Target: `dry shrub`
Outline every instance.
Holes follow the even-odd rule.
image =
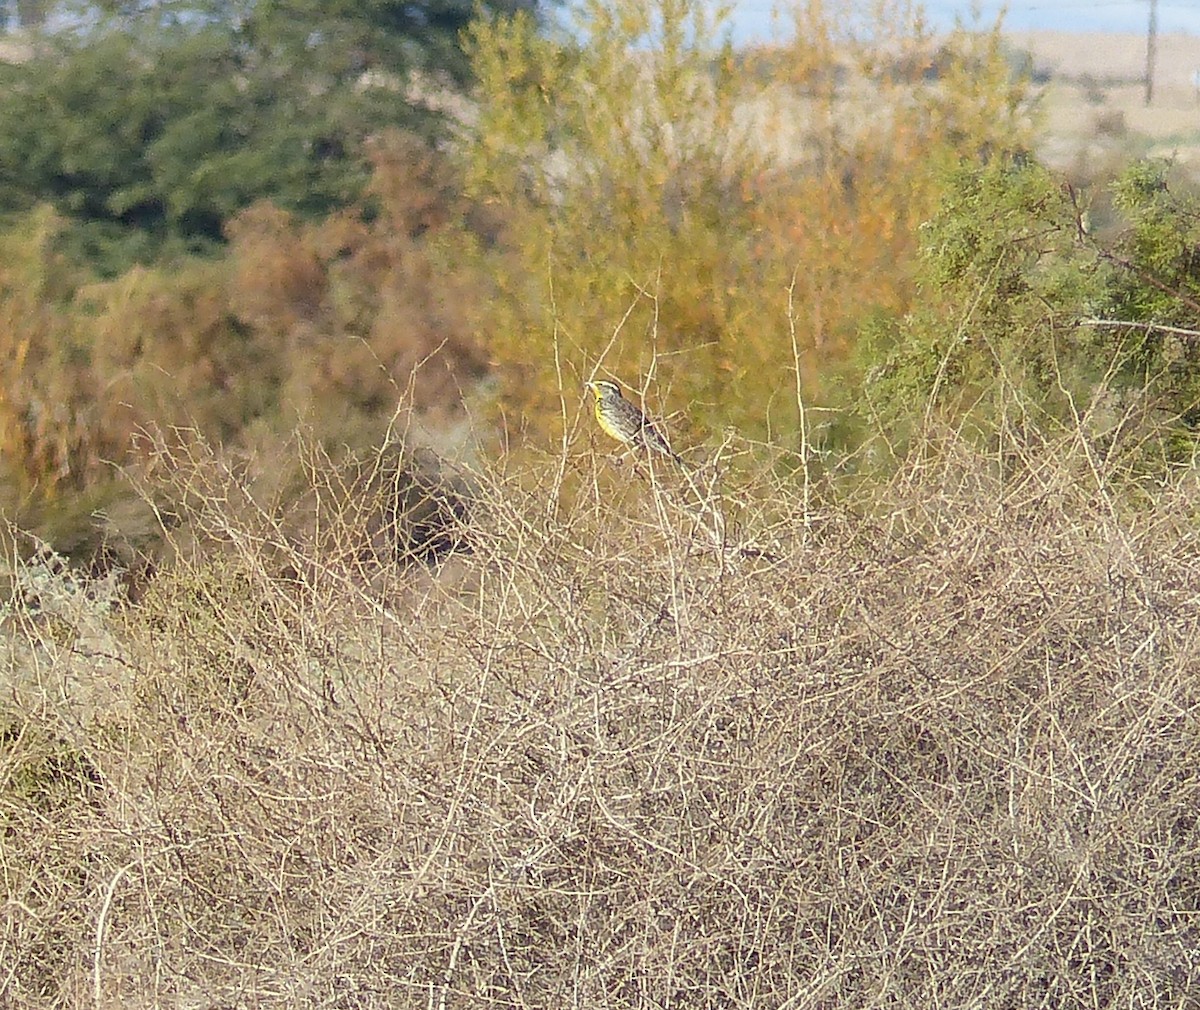
[[[258,331],[262,337],[272,336],[281,339],[311,323],[319,313],[326,289],[326,271],[312,238],[291,214],[265,202],[248,209],[231,222],[227,230],[236,253],[230,281],[230,308],[242,322]]]
[[[0,770],[5,828],[0,990],[10,1006],[715,1007],[1184,1006],[1200,978],[1197,668],[1195,477],[1187,474],[1147,499],[1118,491],[1074,440],[1039,445],[1005,470],[953,439],[924,445],[889,485],[844,496],[745,472],[722,498],[696,505],[713,472],[649,472],[585,456],[472,474],[470,550],[426,575],[334,550],[338,524],[299,547],[265,518],[219,522],[246,493],[245,475],[176,457],[175,474],[196,491],[193,515],[208,516],[210,549],[183,553],[139,604],[113,609],[68,580],[13,598]],[[282,549],[309,554],[302,582],[272,575]],[[726,550],[710,537],[717,506],[728,516]],[[727,458],[726,487],[751,463]]]
[[[232,310],[258,343],[277,348],[286,366],[280,398],[291,418],[302,417],[326,433],[362,445],[351,418],[357,415],[386,420],[398,398],[397,385],[414,376],[412,403],[435,425],[445,425],[461,413],[463,395],[483,373],[484,361],[472,331],[470,310],[487,290],[482,277],[447,252],[466,227],[469,210],[443,160],[418,141],[395,132],[376,138],[368,152],[374,165],[365,208],[338,214],[316,224],[305,224],[283,211],[265,204],[242,214],[228,226],[232,249]]]
[[[76,297],[76,310],[87,319],[86,338],[94,376],[86,397],[97,427],[106,433],[112,452],[102,465],[126,461],[134,434],[146,424],[199,426],[216,437],[233,437],[255,412],[262,397],[254,388],[255,383],[275,376],[255,376],[264,362],[274,362],[268,350],[252,347],[234,328],[225,287],[224,269],[220,265],[198,261],[169,271],[135,267],[115,280],[82,287]]]

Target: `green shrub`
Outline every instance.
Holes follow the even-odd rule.
[[[166,5],[98,4],[57,28],[44,24],[27,59],[0,65],[0,211],[23,211],[46,202],[71,222],[63,240],[74,255],[109,278],[137,263],[148,264],[199,252],[215,253],[229,219],[264,199],[311,220],[356,203],[372,175],[363,143],[390,129],[404,129],[432,139],[447,133],[438,102],[460,94],[469,74],[458,38],[474,11],[469,3],[259,3],[245,6],[182,2]],[[516,0],[483,0],[479,11],[536,7]]]
[[[920,305],[906,318],[877,319],[864,333],[860,359],[866,376],[863,410],[898,442],[933,419],[972,429],[991,442],[1014,425],[1049,432],[1080,426],[1115,461],[1129,448],[1141,467],[1150,458],[1189,459],[1200,388],[1196,378],[1197,326],[1200,321],[1195,252],[1200,242],[1196,198],[1174,192],[1166,180],[1166,165],[1146,162],[1133,165],[1115,185],[1115,205],[1124,216],[1112,239],[1089,235],[1083,197],[1031,159],[996,159],[981,167],[963,166],[952,174],[946,199],[924,229]]]

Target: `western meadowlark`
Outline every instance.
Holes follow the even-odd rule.
[[[594,396],[594,411],[597,421],[604,432],[616,440],[631,448],[647,448],[670,458],[682,466],[684,463],[636,405],[624,398],[619,386],[606,379],[584,383]]]

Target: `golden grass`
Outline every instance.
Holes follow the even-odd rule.
[[[1184,1006],[1200,980],[1200,805],[1195,478],[1183,477],[1133,508],[1070,439],[1029,449],[1001,481],[992,462],[952,438],[926,446],[888,483],[848,495],[752,472],[753,454],[726,459],[725,494],[697,508],[710,466],[691,479],[580,456],[466,474],[471,508],[446,519],[469,544],[433,578],[406,560],[351,549],[365,531],[358,513],[293,536],[213,459],[176,459],[173,479],[192,490],[192,542],[135,603],[119,604],[46,561],[23,566],[7,617],[7,690],[0,704],[0,1003],[22,1007],[954,1007]],[[333,480],[314,468],[313,494],[332,494]],[[726,517],[724,550],[713,545],[716,508]]]
[[[1200,134],[1195,119],[1200,96],[1193,77],[1200,68],[1200,39],[1182,34],[1163,34],[1158,37],[1152,104],[1145,104],[1146,35],[1006,30],[1006,39],[1016,50],[1029,53],[1035,70],[1052,78],[1041,94],[1041,106],[1045,119],[1037,153],[1050,165],[1084,174],[1098,162],[1125,162],[1134,156],[1173,157],[1194,176],[1200,163]]]

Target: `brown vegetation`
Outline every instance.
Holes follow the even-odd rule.
[[[228,223],[223,257],[142,267],[102,283],[75,272],[50,214],[32,213],[0,235],[0,450],[5,538],[0,756],[0,1004],[14,1007],[742,1008],[1183,1006],[1200,983],[1196,481],[1191,354],[1195,214],[1151,168],[1125,183],[1126,232],[1111,248],[1089,239],[1073,189],[1024,163],[1029,107],[992,34],[933,48],[906,23],[879,48],[854,47],[818,2],[789,57],[735,81],[732,60],[703,44],[705,8],[660,4],[671,24],[624,2],[592,8],[594,39],[582,53],[506,21],[472,35],[483,96],[468,199],[444,156],[392,134],[373,142],[374,181],[362,205],[315,223],[260,203]],[[575,380],[606,371],[662,389],[687,469],[598,457],[579,433]],[[452,465],[414,447],[493,434],[462,422],[470,388],[483,388],[534,434],[523,450]],[[62,558],[73,537],[99,536],[107,564],[87,572]],[[757,114],[779,130],[769,151],[750,143]],[[839,385],[858,413],[807,399]],[[647,57],[643,37],[661,26],[670,58]],[[941,259],[918,274],[919,226]]]
[[[229,446],[272,455],[300,424],[330,445],[362,448],[384,440],[401,399],[432,428],[446,432],[462,415],[464,394],[483,375],[483,355],[474,337],[475,305],[487,296],[488,282],[463,256],[449,269],[450,246],[469,228],[465,200],[455,196],[452,171],[422,145],[395,133],[378,139],[370,151],[375,171],[365,205],[311,224],[267,204],[256,205],[228,224],[229,248],[224,258],[134,269],[110,281],[92,281],[70,265],[56,246],[62,221],[42,210],[0,238],[0,347],[9,363],[0,382],[0,449],[4,465],[0,509],[17,524],[51,540],[59,550],[86,556],[96,550],[98,531],[91,512],[122,510],[130,496],[117,468],[141,465],[136,435],[154,428],[186,441],[194,432]]]
[[[1200,166],[1200,131],[1197,127],[1198,90],[1193,76],[1200,68],[1200,38],[1182,34],[1159,34],[1152,101],[1148,106],[1145,101],[1146,35],[1123,34],[1006,31],[1008,43],[1030,58],[1033,72],[1047,82],[1039,90],[1046,123],[1037,150],[1047,163],[1068,170],[1080,180],[1102,177],[1101,168],[1144,154],[1174,158],[1194,176]]]
[[[847,497],[740,472],[750,455],[725,458],[726,549],[714,549],[686,479],[625,469],[598,458],[547,460],[522,473],[474,472],[469,546],[431,580],[333,548],[359,536],[345,520],[304,544],[282,537],[268,515],[230,508],[247,497],[239,475],[174,456],[174,479],[198,490],[192,508],[210,549],[186,552],[137,605],[121,605],[43,562],[21,568],[24,590],[6,616],[9,691],[0,709],[0,801],[7,900],[0,918],[0,990],[9,1006],[688,1007],[1181,1006],[1200,980],[1197,734],[1196,560],[1192,475],[1133,507],[1078,438],[1030,444],[998,465],[949,436],[927,441],[890,482]],[[286,553],[305,562],[303,581],[273,575]],[[339,497],[329,485],[317,470],[313,493]]]

